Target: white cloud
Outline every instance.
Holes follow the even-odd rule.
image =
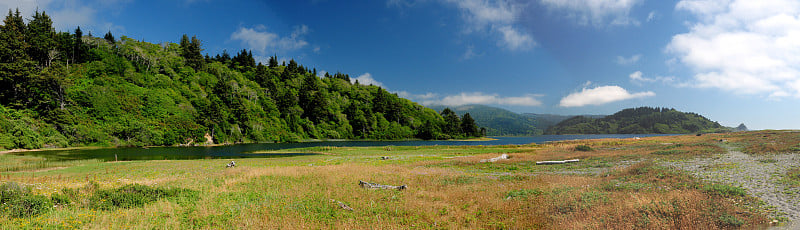
[[[637,54],[627,58],[622,56],[617,56],[616,61],[617,64],[624,65],[628,65],[637,63],[641,58],[642,56],[641,54]]]
[[[461,59],[464,60],[468,60],[473,58],[477,56],[479,56],[479,54],[476,54],[474,50],[474,46],[470,45],[471,46],[468,46],[465,52],[462,56]]]
[[[513,26],[520,13],[522,6],[516,3],[503,0],[442,0],[443,2],[453,4],[462,11],[462,16],[469,26],[465,31],[467,33],[481,33],[489,31],[499,37],[498,42],[498,46],[506,48],[513,51],[526,50],[534,47],[536,43],[531,35]]]
[[[260,54],[268,53],[268,49],[273,49],[281,51],[286,51],[299,49],[309,45],[302,37],[309,33],[309,28],[305,25],[298,26],[289,36],[282,37],[277,34],[269,32],[264,25],[258,25],[252,28],[241,27],[230,35],[230,40],[239,40],[244,45],[250,49],[262,53]]]
[[[607,24],[612,25],[640,25],[639,21],[629,16],[632,8],[644,1],[642,0],[541,0],[542,4],[554,10],[558,10],[566,12],[566,17],[573,18],[580,24],[585,25],[592,25],[600,27]]]
[[[641,71],[637,71],[629,75],[629,78],[634,81],[647,81],[641,76],[643,75]]]
[[[365,73],[355,78],[350,78],[351,83],[355,83],[357,81],[362,85],[371,85],[383,87],[383,84],[374,79],[370,73]]]
[[[536,45],[536,43],[531,36],[522,33],[510,26],[504,26],[497,29],[502,33],[503,39],[497,45],[502,46],[510,50],[526,50]]]
[[[452,106],[472,104],[497,105],[529,106],[541,106],[542,102],[538,98],[543,95],[532,94],[516,97],[504,97],[497,94],[488,94],[479,92],[463,93],[452,95],[441,96],[437,94],[431,93],[416,95],[403,91],[398,93],[399,96],[418,102],[424,105],[445,105]]]
[[[58,31],[66,31],[73,32],[79,25],[85,35],[92,31],[95,36],[100,36],[110,30],[114,33],[119,33],[124,31],[124,27],[120,26],[98,19],[97,12],[101,10],[106,10],[121,9],[127,1],[123,0],[87,2],[75,1],[30,0],[0,0],[0,15],[5,16],[9,9],[13,11],[18,8],[23,18],[30,19],[37,9],[41,12],[46,12],[51,18],[53,22],[53,27]]]
[[[658,15],[656,11],[651,11],[648,15],[646,19],[647,22],[651,22],[655,20],[656,19]]]
[[[564,107],[579,107],[589,105],[600,105],[618,101],[646,97],[655,96],[655,93],[650,91],[635,93],[632,94],[623,88],[618,86],[601,86],[590,89],[585,88],[580,92],[573,93],[561,99],[559,106]]]
[[[692,85],[703,88],[717,88],[737,93],[763,95],[775,98],[792,96],[800,98],[800,32],[800,1],[790,0],[766,0],[762,1],[740,0],[711,0],[693,1],[683,0],[676,5],[677,9],[692,12],[699,20],[693,25],[688,33],[675,35],[666,48],[667,52],[676,56],[679,61],[695,71]]]
[[[629,78],[632,82],[642,84],[640,83],[651,82],[660,82],[668,84],[672,84],[676,81],[674,77],[670,77],[658,76],[651,78],[644,77],[642,72],[641,71],[637,71],[631,74],[630,73]],[[681,85],[675,85],[678,86],[683,86]]]

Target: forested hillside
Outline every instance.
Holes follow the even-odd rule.
[[[532,118],[528,117],[503,109],[480,105],[464,105],[460,106],[455,106],[451,108],[455,113],[461,115],[470,114],[479,126],[486,128],[486,135],[491,136],[520,135],[532,135],[541,134],[543,130],[536,127],[536,121]],[[448,107],[439,105],[429,106],[429,107],[438,111],[442,111]]]
[[[612,115],[597,119],[583,116],[577,116],[563,121],[547,129],[546,134],[642,134],[646,133],[667,134],[675,134],[714,131],[725,129],[723,126],[704,117],[698,114],[681,112],[674,109],[660,108],[641,107],[639,108],[626,109]]]
[[[457,124],[449,124],[437,112],[397,96],[379,87],[351,82],[349,76],[341,73],[318,75],[315,69],[305,67],[292,60],[287,63],[278,63],[277,57],[271,57],[268,63],[256,63],[251,52],[244,49],[232,56],[226,52],[212,56],[202,54],[202,44],[198,38],[184,35],[179,43],[154,44],[122,36],[118,39],[109,32],[102,38],[84,35],[79,27],[73,33],[55,32],[50,17],[39,11],[26,23],[18,11],[10,11],[0,27],[0,149],[56,147],[95,145],[104,146],[124,146],[202,144],[216,143],[279,142],[295,141],[308,138],[353,139],[394,139],[411,138],[434,139],[462,138],[481,134],[471,119],[459,119]]]
[[[442,111],[446,108],[450,108],[457,114],[461,115],[470,114],[479,126],[487,128],[486,136],[522,136],[539,135],[543,134],[546,129],[564,120],[574,117],[576,115],[565,115],[543,114],[527,113],[519,114],[505,109],[482,105],[464,105],[451,107],[440,105],[433,105],[429,107],[438,111]],[[601,118],[606,115],[582,115],[593,118]]]

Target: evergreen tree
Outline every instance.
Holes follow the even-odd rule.
[[[0,29],[0,41],[2,42],[2,46],[0,46],[0,62],[5,63],[12,63],[19,60],[27,60],[29,55],[25,52],[29,45],[26,43],[25,34],[26,26],[18,9],[13,13],[9,8],[9,12],[3,21],[4,25]]]
[[[82,63],[86,61],[87,57],[88,47],[84,44],[82,39],[83,35],[83,34],[79,26],[75,29],[73,46],[72,50],[73,62],[78,63]]]
[[[104,39],[107,41],[111,44],[115,44],[115,38],[111,32],[112,31],[109,31],[105,34]]]
[[[272,56],[274,57],[270,57],[268,67],[271,68],[275,68],[279,65],[278,64],[277,56]]]
[[[55,59],[57,54],[55,40],[55,30],[52,26],[52,21],[48,15],[43,12],[36,11],[32,19],[27,26],[26,40],[29,45],[27,51],[28,55],[41,66],[46,67]]]
[[[481,136],[480,132],[474,120],[469,113],[465,113],[462,118],[461,121],[460,128],[464,135],[468,137],[474,137]]]
[[[456,113],[448,108],[446,108],[440,113],[444,120],[444,124],[442,130],[445,134],[451,135],[451,137],[455,137],[459,136],[462,132],[461,131],[461,124],[460,119]]]
[[[28,45],[25,41],[25,34],[26,26],[18,9],[13,14],[11,10],[4,20],[4,24],[0,29],[0,103],[5,104],[13,103],[16,105],[25,105],[17,103],[21,99],[25,99],[25,86],[28,81],[33,68],[33,62],[29,60],[29,57],[26,52]]]

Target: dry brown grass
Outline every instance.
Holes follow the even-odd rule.
[[[702,183],[684,174],[654,165],[649,159],[700,156],[726,150],[714,145],[720,139],[738,140],[728,135],[676,136],[621,140],[615,139],[571,141],[517,147],[508,160],[484,164],[480,160],[501,156],[505,148],[472,154],[470,148],[453,149],[459,158],[434,158],[403,163],[373,160],[381,155],[408,156],[431,150],[391,150],[368,155],[346,154],[290,159],[238,159],[239,167],[224,169],[225,160],[163,161],[93,164],[81,169],[69,168],[37,173],[20,173],[6,174],[6,181],[23,181],[29,177],[33,182],[54,187],[83,186],[88,181],[98,181],[101,187],[107,188],[129,183],[188,188],[200,191],[199,199],[193,204],[180,204],[164,200],[141,208],[97,212],[93,218],[81,217],[91,229],[120,228],[143,229],[366,229],[716,229],[736,227],[753,228],[764,226],[766,216],[752,208],[756,202],[748,197],[719,194],[705,190]],[[572,175],[535,173],[545,167],[558,171],[567,166],[535,166],[536,161],[575,158],[591,162],[606,158],[612,165],[622,159],[633,159],[643,162],[599,175]],[[358,186],[359,180],[388,185],[409,185],[405,191],[364,189]],[[62,209],[48,216],[52,223],[90,212],[85,210]],[[577,145],[589,145],[593,151],[574,151]],[[346,204],[355,211],[342,210],[332,199]],[[322,164],[335,157],[344,159],[335,164]],[[656,151],[673,151],[668,154],[654,154]],[[0,222],[0,226],[18,226]]]

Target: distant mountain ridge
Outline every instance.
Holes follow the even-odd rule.
[[[564,115],[544,114],[526,113],[520,114],[505,109],[482,105],[467,105],[455,106],[431,105],[427,107],[440,112],[446,108],[449,108],[461,116],[468,112],[476,122],[478,126],[486,128],[488,136],[510,136],[533,135],[542,135],[547,128],[570,118],[575,117],[575,115]],[[606,115],[582,115],[594,118],[601,118]]]
[[[601,118],[595,118],[579,116],[568,119],[548,128],[544,133],[557,135],[560,134],[640,134],[649,133],[672,134],[703,132],[715,132],[729,129],[696,113],[682,112],[674,109],[662,108],[640,107],[638,108],[625,109],[612,115]]]

